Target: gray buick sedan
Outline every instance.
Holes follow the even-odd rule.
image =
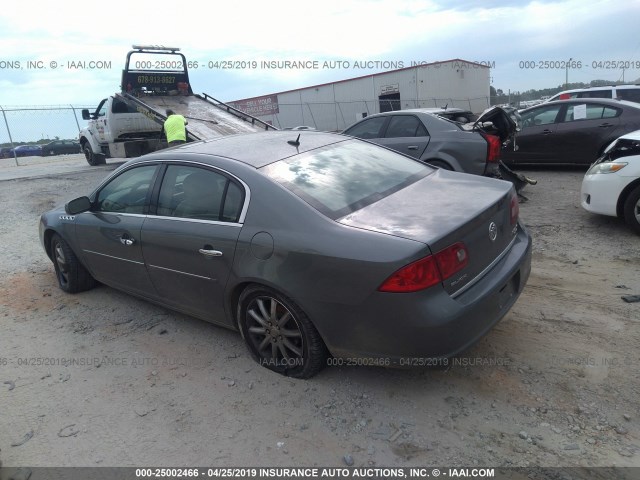
[[[40,236],[44,249],[53,262],[59,286],[69,294],[87,290],[99,282],[221,326],[239,330],[252,356],[263,366],[285,375],[306,379],[339,359],[365,365],[399,366],[431,363],[462,352],[488,332],[509,310],[522,291],[530,273],[531,239],[518,220],[518,200],[510,182],[437,169],[388,149],[360,140],[328,133],[283,131],[250,134],[188,144],[131,160],[112,173],[89,196],[77,198],[41,217]]]

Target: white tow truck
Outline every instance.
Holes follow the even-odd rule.
[[[124,158],[135,157],[168,147],[162,129],[168,108],[187,118],[187,141],[203,140],[232,134],[247,133],[276,128],[248,114],[242,112],[206,94],[194,94],[189,81],[188,62],[178,48],[158,46],[144,46],[134,45],[128,54],[121,82],[121,91],[101,101],[93,113],[84,108],[81,116],[89,122],[79,133],[79,142],[89,165],[105,164],[107,158]],[[131,62],[132,56],[137,54],[150,55],[160,55],[170,60]]]

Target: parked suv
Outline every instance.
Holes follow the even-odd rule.
[[[593,87],[581,89],[568,90],[558,93],[545,101],[548,102],[558,100],[564,100],[574,98],[598,98],[619,99],[631,101],[640,103],[640,85],[615,85],[611,86]]]

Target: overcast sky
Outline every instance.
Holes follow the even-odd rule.
[[[492,85],[507,92],[563,85],[567,72],[562,62],[570,58],[581,63],[581,68],[568,69],[569,81],[622,80],[623,70],[626,82],[640,79],[640,38],[637,25],[640,18],[640,0],[610,1],[498,1],[396,0],[362,1],[355,0],[228,2],[183,2],[161,3],[112,0],[106,3],[90,3],[71,0],[53,3],[23,0],[9,3],[0,14],[0,105],[92,105],[119,89],[121,69],[132,44],[153,44],[180,47],[189,60],[198,62],[199,68],[190,71],[193,90],[228,101],[354,77],[385,70],[355,67],[355,62],[388,62],[409,67],[412,61],[431,62],[459,58],[491,65]],[[267,69],[242,67],[223,70],[221,62],[230,60],[260,63],[264,60],[318,62],[319,68],[308,70],[289,68]],[[334,68],[323,68],[324,62],[334,62]],[[96,62],[104,68],[89,68]]]

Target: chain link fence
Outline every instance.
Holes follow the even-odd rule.
[[[29,146],[41,147],[46,144],[58,140],[65,140],[72,141],[77,143],[79,131],[85,123],[81,116],[81,110],[85,108],[94,109],[95,107],[67,105],[49,106],[0,106],[0,159],[13,159],[18,166],[18,157],[25,156],[37,156],[42,154],[35,149],[20,148],[16,150],[16,147]]]
[[[518,106],[520,99],[518,95],[496,97],[482,97],[470,99],[436,98],[413,100],[370,100],[317,103],[279,103],[279,112],[262,118],[269,121],[279,128],[294,127],[300,125],[306,125],[319,130],[332,131],[340,131],[364,117],[381,111],[436,107],[460,108],[478,113],[495,104],[508,103]],[[30,152],[14,151],[15,147],[26,145],[41,146],[56,140],[65,140],[77,142],[79,130],[86,124],[81,115],[81,110],[87,108],[92,111],[96,106],[59,105],[55,106],[0,106],[0,160],[11,158],[18,164],[17,157]]]

